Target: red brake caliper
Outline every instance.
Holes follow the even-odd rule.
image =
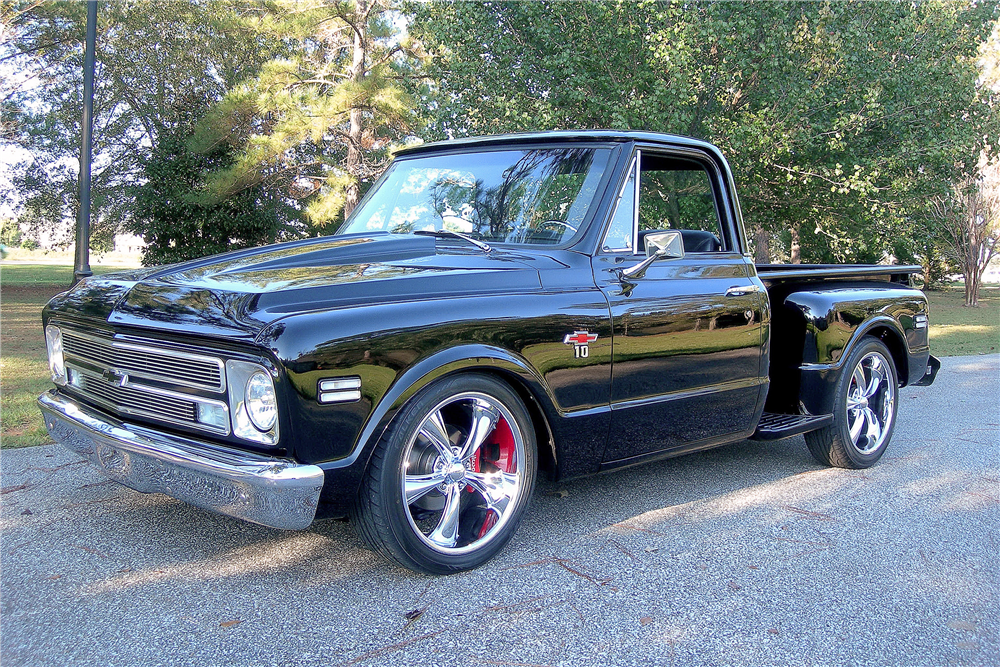
[[[483,462],[488,462],[497,467],[501,472],[514,473],[517,464],[514,438],[510,426],[502,416],[497,423],[495,428],[480,449],[480,454],[473,460],[473,470],[481,473]],[[482,538],[496,524],[498,517],[495,512],[491,511],[487,514],[477,537]]]

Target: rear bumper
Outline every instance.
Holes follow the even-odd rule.
[[[941,361],[932,355],[929,355],[925,371],[921,379],[913,383],[913,386],[927,386],[933,383],[941,366]]]
[[[40,396],[38,401],[47,429],[53,439],[97,466],[111,479],[143,493],[160,492],[197,506],[266,526],[282,529],[303,529],[309,526],[315,517],[325,473],[317,466],[299,464],[291,460],[268,457],[226,448],[118,422],[103,414],[80,405],[53,390]]]

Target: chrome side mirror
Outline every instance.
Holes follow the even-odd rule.
[[[619,275],[620,279],[634,279],[641,278],[652,263],[659,259],[676,259],[684,257],[683,239],[680,230],[669,230],[648,234],[644,237],[645,249],[647,257],[637,265],[621,271]]]

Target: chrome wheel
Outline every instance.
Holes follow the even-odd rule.
[[[874,337],[866,337],[857,343],[847,356],[833,390],[833,423],[818,430],[805,433],[805,439],[811,453],[822,464],[859,470],[873,465],[883,454],[891,439],[897,407],[897,375],[890,351],[882,341]]]
[[[374,448],[350,516],[362,540],[382,555],[418,572],[445,574],[476,568],[493,558],[514,535],[534,490],[537,455],[534,424],[520,396],[511,386],[496,377],[475,373],[465,373],[443,378],[425,387],[404,404]]]
[[[524,486],[525,440],[513,414],[497,399],[484,393],[466,392],[448,398],[435,405],[423,419],[408,443],[402,459],[402,495],[410,527],[424,544],[441,553],[462,554],[481,548],[503,533],[512,516]]]
[[[846,406],[848,427],[852,444],[861,453],[867,455],[881,447],[889,434],[894,414],[896,390],[895,381],[887,359],[878,351],[866,354],[855,367],[848,388]]]

